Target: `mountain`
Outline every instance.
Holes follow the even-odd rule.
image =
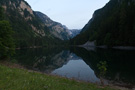
[[[39,17],[48,28],[49,26],[50,31],[49,32],[54,36],[62,40],[69,40],[70,36],[68,28],[60,23],[56,22],[52,20],[46,15],[40,12],[35,12],[38,17],[39,15]]]
[[[110,0],[104,7],[100,9],[95,11],[92,18],[85,26],[79,35],[72,39],[71,43],[74,44],[78,45],[86,43],[88,41],[93,42],[91,41],[95,41],[95,44],[98,46],[105,45],[110,47],[115,46],[135,46],[135,9],[135,0]]]
[[[22,0],[0,0],[0,7],[4,8],[3,9],[4,15],[4,20],[9,21],[9,22],[11,25],[13,32],[14,30],[14,34],[13,36],[16,47],[20,48],[22,47],[26,47],[43,46],[58,45],[58,44],[60,45],[64,42],[61,40],[67,40],[68,38],[69,37],[64,34],[67,33],[66,29],[61,29],[62,27],[62,25],[57,23],[54,24],[56,24],[53,30],[50,27],[52,26],[48,26],[48,22],[44,23],[41,19],[37,14],[37,13],[32,10],[30,6],[26,1]],[[60,27],[60,31],[59,29]],[[57,27],[59,28],[56,28]],[[55,31],[56,30],[58,31]]]
[[[70,31],[70,34],[71,38],[72,38],[78,35],[81,31],[80,29],[73,29],[68,31]]]

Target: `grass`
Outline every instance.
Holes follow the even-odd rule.
[[[34,72],[22,69],[15,68],[11,68],[3,65],[0,65],[0,90],[115,90],[117,89],[113,89],[108,87],[102,87],[95,84],[92,84],[84,82],[79,82],[77,81],[64,78],[61,77],[48,75],[36,72]]]

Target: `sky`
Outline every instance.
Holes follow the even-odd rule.
[[[103,7],[108,1],[109,3],[109,0],[24,0],[26,1],[30,4],[31,8],[35,11],[39,11],[45,14],[49,17],[54,21],[59,22],[64,25],[65,25],[70,29],[82,29],[92,17],[93,14],[95,10],[96,10]]]

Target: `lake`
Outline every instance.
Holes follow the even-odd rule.
[[[78,80],[83,81],[100,84],[112,84],[124,87],[133,88],[135,87],[135,51],[133,50],[122,50],[110,49],[90,48],[88,50],[84,48],[40,48],[36,49],[28,49],[16,50],[16,55],[13,57],[16,62],[21,65],[27,68],[28,69],[41,72],[44,73],[56,75],[68,78],[70,78]]]

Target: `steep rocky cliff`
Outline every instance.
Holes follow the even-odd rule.
[[[50,45],[54,44],[55,45],[62,42],[61,40],[67,40],[69,38],[68,35],[67,29],[63,29],[62,26],[57,23],[56,23],[55,27],[51,28],[50,27],[48,24],[48,22],[43,22],[37,14],[32,10],[30,6],[26,1],[22,0],[0,0],[0,6],[3,7],[4,11],[5,20],[9,21],[15,33],[14,32],[14,36],[16,47],[21,47],[38,46],[42,46]]]
[[[13,18],[13,16],[15,21],[15,18],[17,22],[17,19],[24,19],[25,22],[29,24],[28,25],[32,28],[33,31],[34,29],[34,32],[42,36],[45,36],[45,33],[42,26],[41,27],[39,22],[38,25],[39,23],[39,27],[37,27],[37,26],[33,24],[35,18],[37,18],[34,14],[33,10],[31,8],[28,4],[28,3],[23,0],[5,0],[7,1],[3,0],[0,2],[0,3],[3,8],[5,9],[5,14],[7,15],[7,19],[8,18],[11,20],[10,18]]]
[[[56,22],[52,20],[46,15],[40,12],[34,12],[37,14],[47,27],[49,27],[50,31],[49,32],[56,37],[62,40],[69,40],[70,36],[68,28],[67,28],[63,25],[60,23]]]

